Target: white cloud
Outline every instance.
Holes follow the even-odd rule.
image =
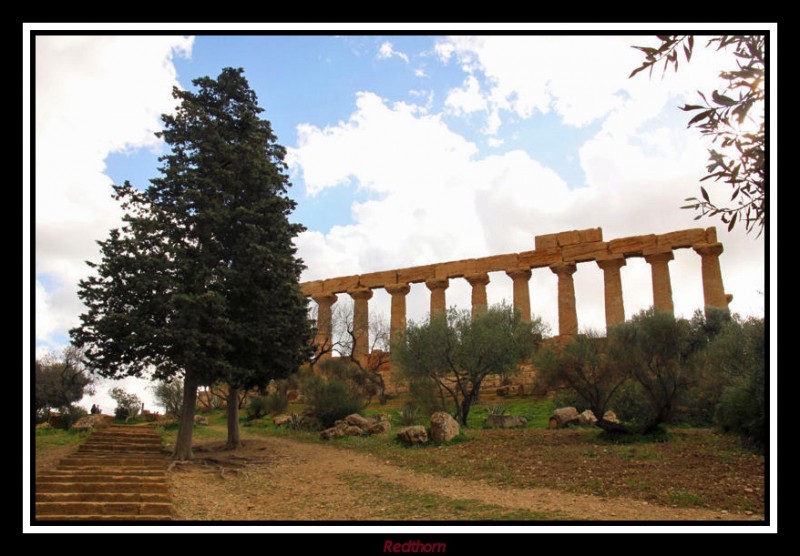
[[[109,153],[158,144],[153,133],[160,129],[160,114],[174,110],[175,101],[171,96],[172,85],[178,85],[172,59],[174,55],[189,56],[194,39],[183,37],[123,37],[39,36],[36,40],[36,274],[48,276],[52,291],[37,283],[37,340],[50,341],[49,336],[76,324],[81,305],[75,293],[79,279],[89,273],[84,261],[98,258],[96,240],[105,239],[110,228],[120,224],[121,211],[111,196],[111,179],[104,174],[104,159]]]
[[[450,130],[437,115],[421,115],[400,104],[392,106],[372,93],[360,93],[349,121],[322,129],[307,124],[299,128],[299,147],[290,151],[291,165],[302,170],[311,193],[349,181],[379,198],[351,205],[354,224],[334,227],[327,235],[313,230],[302,235],[298,242],[299,252],[309,267],[303,279],[308,280],[533,249],[535,235],[589,227],[602,227],[606,239],[716,225],[715,221],[692,222],[693,214],[678,208],[682,199],[695,194],[707,154],[703,142],[668,111],[660,113],[647,100],[627,99],[623,104],[631,119],[613,111],[598,134],[583,145],[578,154],[589,186],[573,190],[552,170],[519,149],[481,158],[475,145]],[[718,233],[727,250],[720,261],[727,290],[736,294],[732,310],[758,313],[758,289],[763,290],[763,249],[743,234],[726,235],[721,227]],[[699,257],[690,250],[679,251],[671,266],[676,313],[688,316],[703,304]],[[594,263],[580,264],[575,280],[580,325],[604,329],[602,273]],[[651,305],[650,267],[639,259],[631,259],[623,272],[627,315]],[[536,270],[531,284],[532,306],[557,331],[556,277],[547,269]],[[490,303],[511,298],[511,281],[501,273],[493,276],[488,290]],[[408,300],[410,318],[421,318],[427,310],[428,296],[424,286],[414,286]],[[469,287],[456,278],[448,291],[448,302],[469,308]],[[371,310],[389,313],[388,305],[376,297]]]
[[[423,78],[428,76],[423,68],[418,68],[414,70],[414,73],[415,77]]]
[[[494,137],[489,137],[487,143],[488,141],[489,146],[494,147],[498,147],[502,146],[505,142],[503,139],[499,139]]]
[[[409,63],[409,57],[404,53],[396,50],[395,51],[391,42],[385,41],[380,47],[377,55],[378,59],[388,59],[394,56],[398,57],[403,60],[407,63]]]
[[[449,91],[445,102],[445,106],[449,112],[458,115],[463,114],[467,114],[478,111],[485,111],[487,108],[487,100],[481,92],[479,82],[474,76],[470,75],[465,80],[462,88],[455,88]]]

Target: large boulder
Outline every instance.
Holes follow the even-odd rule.
[[[324,440],[329,440],[333,438],[339,438],[345,436],[344,427],[332,427],[325,430],[321,433],[321,438]]]
[[[344,420],[348,425],[358,427],[364,429],[368,428],[371,424],[370,420],[358,414],[352,414],[347,416]]]
[[[375,434],[380,434],[391,430],[391,423],[388,421],[382,420],[375,422],[369,426],[368,431],[370,435]]]
[[[617,416],[613,411],[609,410],[604,413],[603,418],[605,421],[617,424],[621,423],[620,422]]]
[[[292,415],[279,415],[273,418],[273,424],[277,427],[279,427],[293,424],[294,418]]]
[[[113,417],[100,414],[94,414],[92,415],[87,415],[79,419],[72,427],[73,430],[87,430],[107,426]]]
[[[598,420],[595,415],[591,410],[587,409],[578,415],[578,420],[577,424],[581,426],[591,426],[596,424]]]
[[[399,431],[397,437],[402,441],[408,444],[423,444],[428,442],[428,434],[423,426],[418,425],[414,426],[406,427]]]
[[[460,427],[458,423],[449,413],[441,412],[436,412],[431,415],[431,439],[435,442],[448,442],[460,434]]]
[[[555,410],[549,421],[549,428],[554,429],[559,428],[563,428],[569,425],[578,423],[578,413],[576,407],[563,407]]]
[[[485,421],[484,426],[488,428],[523,428],[527,426],[527,420],[522,417],[510,415],[489,415]]]

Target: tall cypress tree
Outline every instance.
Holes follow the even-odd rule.
[[[101,243],[102,262],[91,265],[96,274],[81,282],[79,294],[88,309],[81,317],[82,324],[70,332],[74,344],[85,349],[87,367],[105,377],[140,376],[151,369],[156,380],[184,376],[184,406],[174,458],[189,459],[197,386],[223,380],[236,389],[263,386],[271,379],[290,375],[306,358],[311,333],[306,301],[297,284],[303,267],[292,241],[304,228],[287,220],[296,203],[287,197],[285,149],[277,143],[269,122],[258,117],[262,110],[241,69],[225,68],[216,80],[206,77],[193,80],[197,92],[173,89],[173,96],[180,101],[175,114],[162,116],[164,130],[158,134],[172,150],[160,158],[162,175],[141,192],[127,183],[113,188],[126,213],[123,228],[112,230],[108,239]],[[229,420],[229,443],[238,444],[238,419]]]

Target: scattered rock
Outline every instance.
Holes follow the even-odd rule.
[[[321,438],[324,440],[329,440],[333,438],[339,438],[345,436],[344,429],[337,427],[332,427],[327,429],[321,433]]]
[[[431,415],[431,439],[435,442],[449,442],[460,433],[460,427],[458,423],[449,413],[441,412],[436,412]]]
[[[355,436],[362,436],[365,434],[365,430],[360,427],[352,425],[348,425],[343,429],[344,435]]]
[[[308,415],[304,414],[296,421],[299,427],[312,430],[320,428],[321,424],[317,418],[313,415]]]
[[[289,415],[279,415],[273,418],[273,424],[278,427],[292,424],[293,420],[293,416]]]
[[[47,422],[42,422],[35,427],[38,429],[48,429],[52,428],[50,424]]]
[[[753,489],[749,487],[745,487],[744,490],[744,492],[749,493],[753,493],[754,491]]]
[[[523,428],[527,426],[527,420],[522,417],[510,415],[489,415],[483,425],[488,428]]]
[[[749,516],[754,514],[753,513],[753,512],[749,510],[746,510],[744,513]]]
[[[197,425],[208,425],[208,418],[202,415],[195,415],[194,418],[194,424]]]
[[[388,420],[386,421],[379,421],[373,424],[369,427],[368,431],[370,435],[375,434],[380,434],[391,430],[391,424]]]
[[[609,410],[604,413],[603,419],[608,422],[614,423],[615,424],[619,424],[620,422],[616,415],[613,411]]]
[[[553,429],[565,427],[572,424],[577,424],[579,415],[575,407],[563,407],[555,410],[549,421],[549,428]]]
[[[358,414],[352,414],[347,416],[344,420],[348,425],[355,426],[361,428],[367,428],[371,423],[368,419]]]
[[[402,428],[398,433],[398,439],[408,444],[420,444],[428,442],[428,436],[424,426],[419,425]]]
[[[98,413],[93,415],[87,415],[79,419],[71,428],[75,430],[85,430],[107,426],[110,420],[114,419],[110,416],[107,417]]]
[[[594,414],[591,410],[587,409],[578,415],[578,425],[583,426],[588,426],[595,425],[598,420]]]

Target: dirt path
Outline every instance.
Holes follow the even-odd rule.
[[[446,511],[432,515],[436,508],[449,509],[448,502],[473,501],[507,512],[520,511],[536,512],[546,519],[597,520],[704,520],[762,520],[763,516],[727,513],[710,510],[665,507],[638,500],[571,494],[548,489],[525,489],[494,486],[480,480],[469,481],[440,477],[404,469],[370,455],[332,446],[305,443],[283,438],[249,438],[243,448],[234,452],[216,450],[222,443],[214,442],[203,445],[207,450],[196,453],[198,461],[175,467],[170,473],[175,520],[346,520],[355,521],[378,520],[459,520],[465,517]],[[392,497],[399,497],[421,506],[417,515],[412,507],[400,519],[392,508]]]

